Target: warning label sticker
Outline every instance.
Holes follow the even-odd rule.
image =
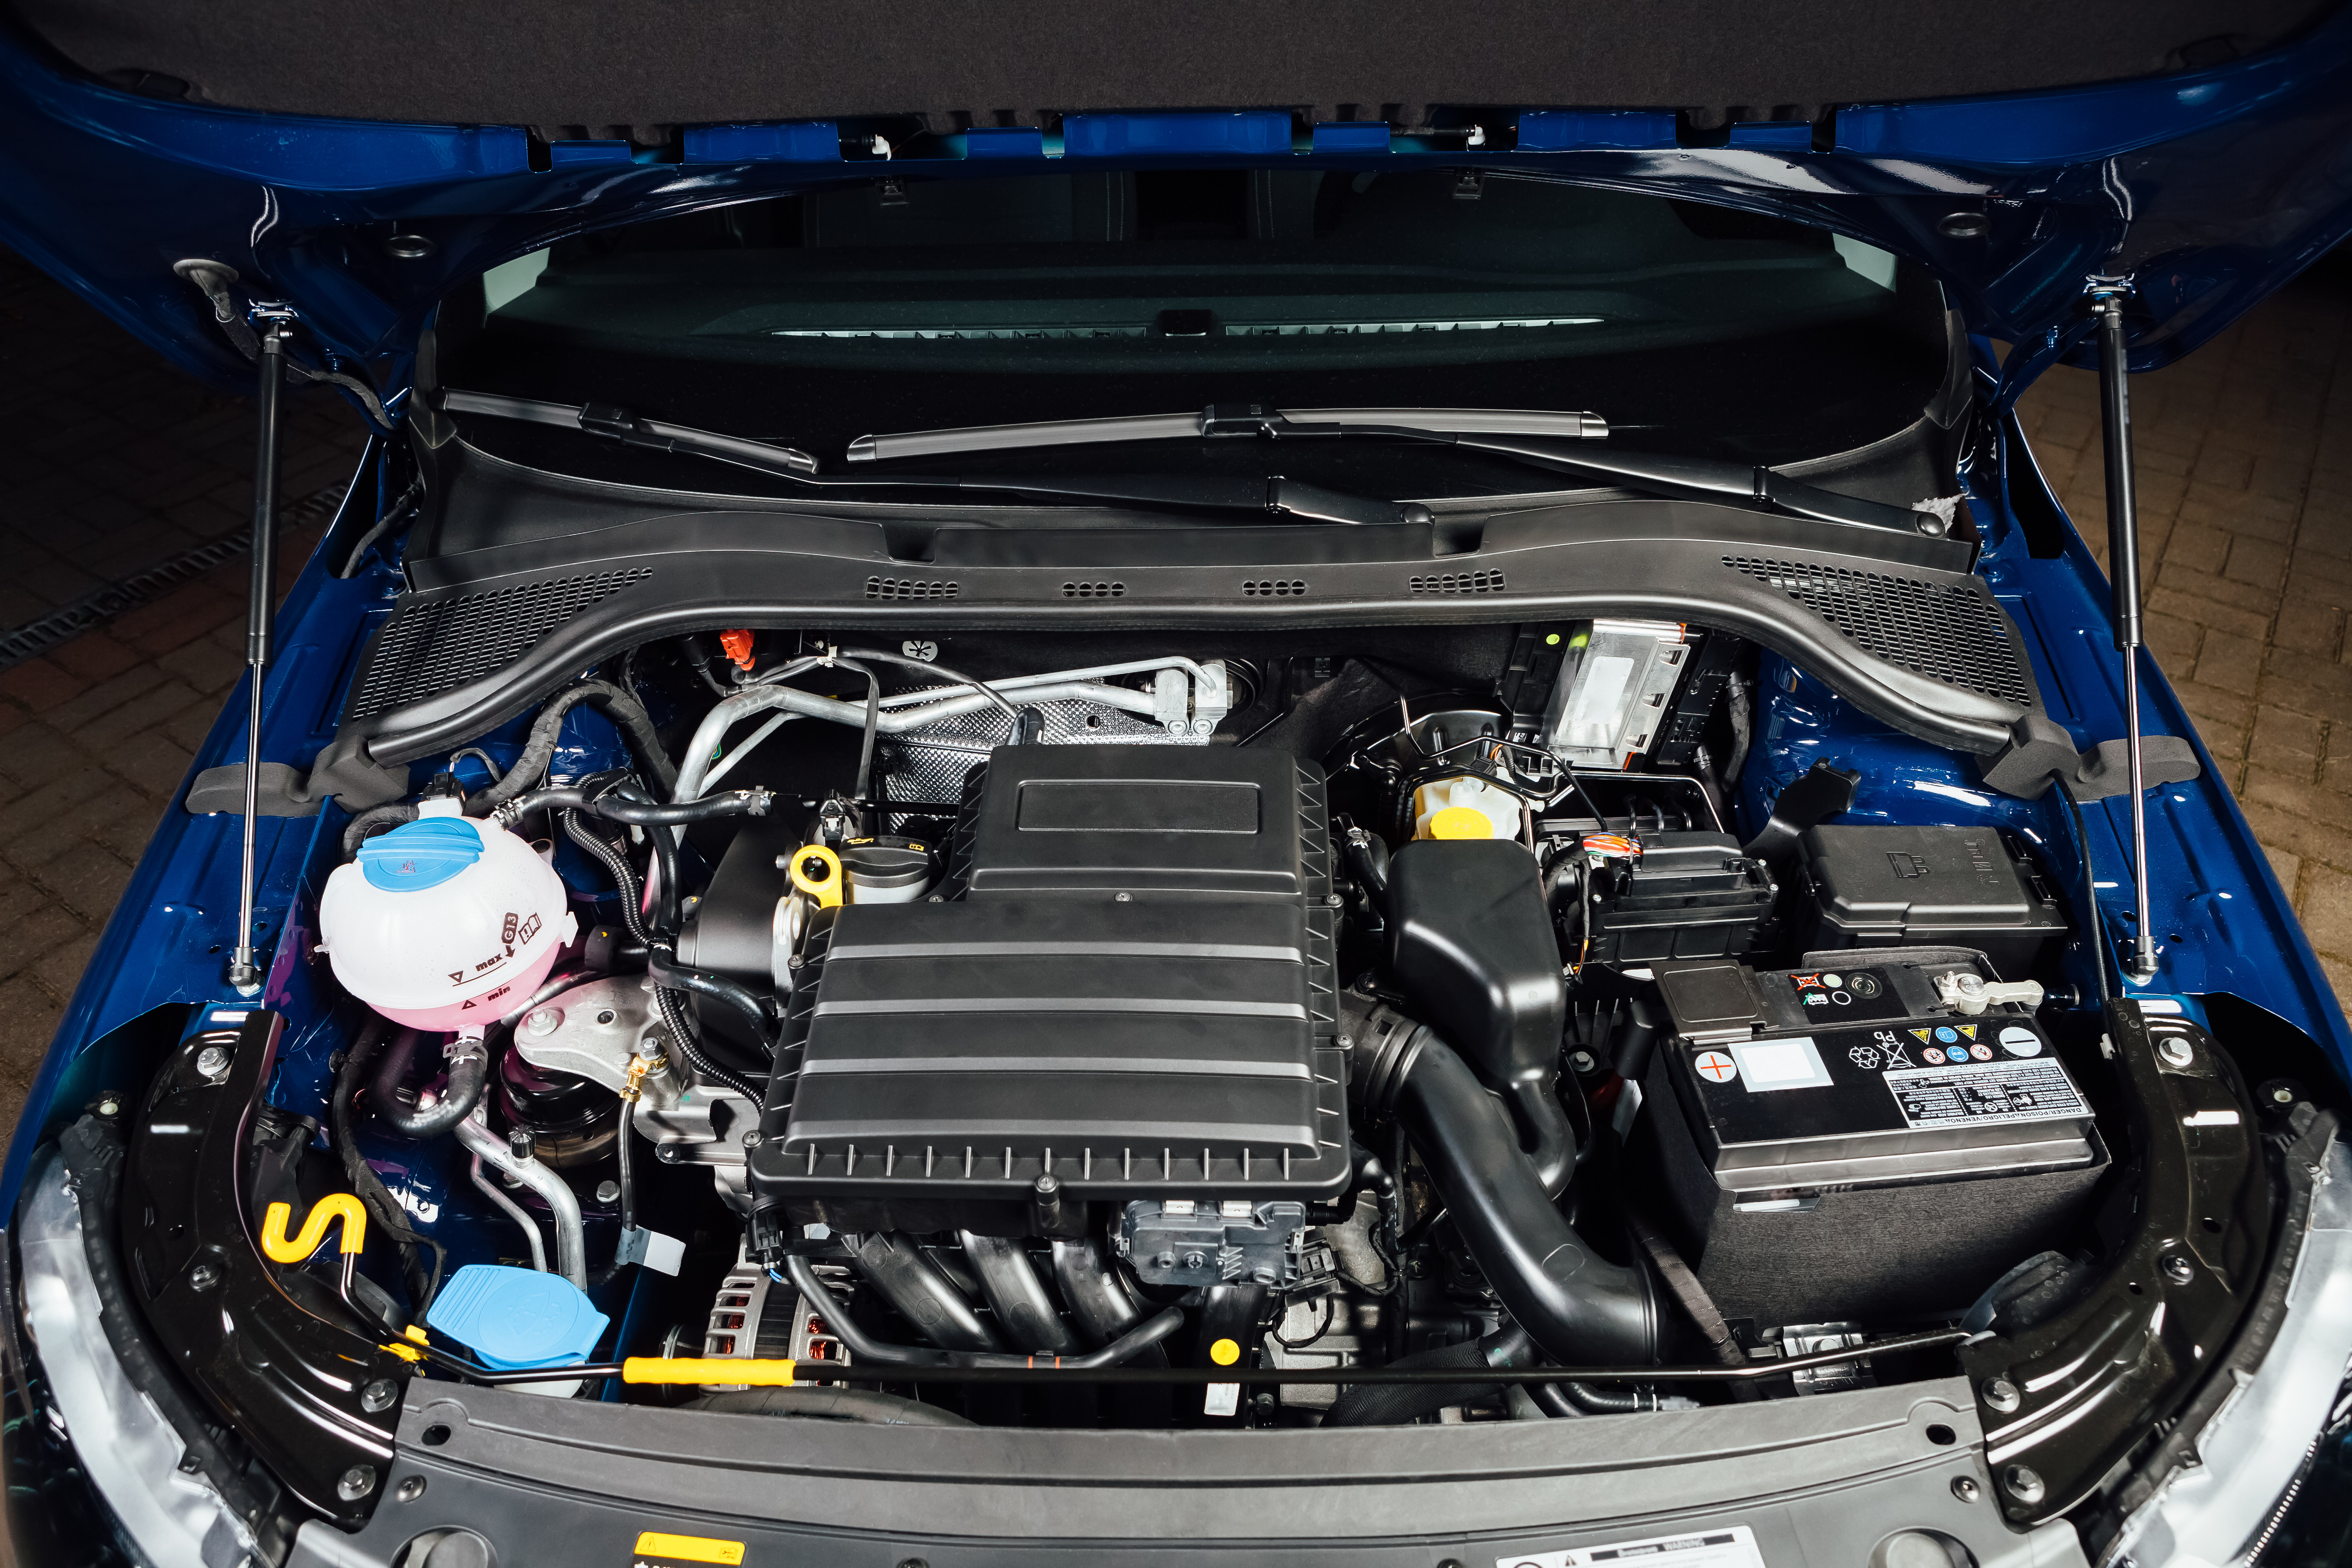
[[[1496,1558],[1496,1568],[1586,1568],[1604,1564],[1640,1564],[1665,1568],[1766,1568],[1749,1526],[1738,1525],[1694,1531],[1681,1534],[1559,1551]]]
[[[1881,1076],[1895,1097],[1907,1125],[1915,1129],[1959,1123],[1978,1125],[2076,1119],[2089,1115],[2087,1107],[2061,1066],[2051,1058],[1993,1061],[1885,1072]]]

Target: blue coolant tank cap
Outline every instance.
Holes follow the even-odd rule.
[[[478,827],[459,816],[436,816],[418,819],[368,839],[355,856],[368,882],[379,889],[394,891],[417,891],[434,888],[459,874],[481,858],[485,848]]]
[[[473,1264],[460,1268],[445,1285],[426,1313],[429,1327],[469,1347],[484,1366],[498,1370],[554,1368],[583,1362],[592,1353],[610,1319],[595,1310],[586,1294],[561,1275],[509,1266]]]

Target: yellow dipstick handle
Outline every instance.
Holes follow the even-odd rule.
[[[292,1210],[286,1203],[272,1203],[266,1212],[261,1238],[263,1252],[271,1261],[280,1264],[298,1264],[311,1256],[324,1237],[328,1226],[339,1216],[342,1221],[340,1250],[346,1256],[362,1251],[366,1221],[364,1209],[359,1198],[348,1194],[333,1194],[320,1200],[310,1212],[299,1234],[289,1240],[286,1232]]]
[[[757,1386],[793,1386],[795,1362],[790,1359],[678,1358],[631,1357],[623,1362],[623,1382],[629,1384],[740,1384]]]
[[[814,898],[820,908],[835,908],[841,906],[843,883],[841,864],[836,854],[826,846],[812,844],[794,851],[791,858],[790,876],[793,887]]]

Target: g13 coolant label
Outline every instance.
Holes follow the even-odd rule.
[[[1620,1563],[1645,1568],[1766,1568],[1749,1527],[1738,1525],[1691,1531],[1678,1534],[1545,1552],[1496,1558],[1496,1568],[1616,1568]]]

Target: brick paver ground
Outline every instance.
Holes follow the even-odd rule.
[[[2178,366],[2133,379],[2152,642],[2296,900],[2341,995],[2352,995],[2352,258],[2338,256]],[[0,1127],[10,1122],[103,922],[242,667],[242,562],[0,676]],[[37,554],[54,584],[37,592],[17,574],[0,584],[0,629],[194,540],[243,525],[251,434],[247,406],[184,377],[37,274],[0,252],[0,402],[21,406],[30,369],[80,389],[40,414],[51,439],[0,447],[0,474],[9,480],[5,548]],[[2089,372],[2058,370],[2030,392],[2021,413],[2041,463],[2087,536],[2105,539],[2096,384]],[[342,477],[362,437],[356,417],[313,393],[305,399],[285,492],[296,498]],[[284,558],[289,583],[316,534],[289,537]],[[47,511],[74,521],[51,536]],[[47,500],[28,504],[19,473]]]

